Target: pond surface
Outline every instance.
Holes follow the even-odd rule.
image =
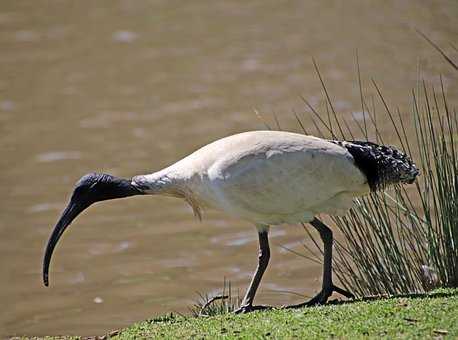
[[[414,32],[418,27],[451,53],[456,45],[458,2],[383,1],[378,4],[359,1],[224,1],[113,1],[75,2],[38,0],[31,2],[7,0],[0,3],[0,184],[3,190],[0,199],[0,295],[3,307],[0,313],[0,336],[60,334],[95,335],[170,311],[186,313],[199,292],[218,293],[225,277],[242,296],[257,260],[257,237],[253,226],[211,210],[200,223],[184,203],[171,198],[140,197],[98,204],[91,208],[70,227],[57,248],[51,268],[49,289],[41,285],[42,254],[48,237],[69,196],[74,183],[84,174],[95,170],[125,177],[153,172],[164,167],[209,142],[232,133],[265,128],[253,111],[258,110],[272,126],[274,112],[283,128],[299,132],[293,113],[307,111],[300,95],[325,113],[323,94],[311,59],[315,57],[333,100],[335,109],[346,118],[361,111],[354,56],[358,50],[365,93],[369,96],[377,94],[369,81],[374,77],[392,106],[406,113],[410,108],[410,89],[415,86],[419,67],[424,78],[437,87],[442,72],[450,100],[456,102],[458,90],[456,78],[441,56]],[[272,260],[259,292],[257,302],[281,304],[301,301],[300,297],[287,291],[311,296],[320,286],[321,266],[283,250],[280,244],[302,253],[305,234],[301,226],[278,226],[272,230]],[[389,123],[382,123],[382,133],[393,136]],[[311,119],[303,118],[307,127]]]

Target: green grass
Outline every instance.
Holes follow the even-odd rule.
[[[294,310],[276,310],[257,312],[244,315],[238,315],[228,314],[210,317],[194,317],[172,316],[141,322],[119,332],[115,338],[124,339],[142,338],[201,339],[225,338],[250,339],[273,338],[291,339],[340,337],[341,338],[417,338],[458,338],[458,289],[442,289],[429,294],[406,297],[401,297],[337,304]]]

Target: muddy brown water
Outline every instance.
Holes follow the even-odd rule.
[[[299,131],[292,113],[305,111],[300,94],[323,111],[324,105],[320,84],[313,69],[312,56],[317,60],[338,112],[347,116],[360,111],[354,53],[358,48],[366,93],[375,94],[369,79],[374,76],[390,102],[406,113],[410,104],[409,90],[415,85],[419,65],[426,80],[437,86],[442,72],[450,100],[457,100],[457,83],[447,63],[414,32],[418,27],[448,49],[458,35],[456,1],[428,2],[406,1],[365,2],[361,1],[224,1],[103,1],[91,2],[41,1],[26,2],[9,0],[0,2],[0,146],[1,150],[0,289],[0,335],[49,335],[64,334],[95,335],[170,311],[185,312],[197,297],[196,292],[218,292],[225,277],[242,295],[256,263],[257,243],[255,229],[247,223],[213,211],[206,212],[202,222],[196,221],[188,207],[179,200],[157,197],[140,197],[97,204],[77,219],[60,242],[52,263],[49,289],[41,284],[41,268],[44,245],[78,177],[90,171],[102,171],[125,177],[152,172],[176,161],[203,144],[236,132],[264,128],[252,110],[259,110],[272,125],[274,112],[285,129]],[[282,250],[280,244],[302,252],[301,242],[307,241],[300,226],[278,226],[272,230],[272,260],[259,292],[257,302],[280,304],[301,301],[300,297],[282,291],[311,295],[320,287],[320,266]],[[388,123],[381,128],[389,137],[393,134]]]

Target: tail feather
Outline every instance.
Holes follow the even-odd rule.
[[[363,141],[330,141],[347,149],[353,157],[356,165],[363,173],[367,178],[371,191],[381,190],[390,185],[396,184],[413,183],[419,172],[412,160],[404,153],[391,146],[379,145],[371,142]]]

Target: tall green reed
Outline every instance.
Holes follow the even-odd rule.
[[[396,137],[389,141],[397,144],[415,160],[420,170],[420,175],[413,190],[408,187],[397,186],[385,192],[373,193],[367,197],[356,200],[354,208],[344,217],[333,217],[332,221],[343,235],[343,240],[335,243],[336,255],[334,259],[334,272],[344,287],[359,296],[378,294],[396,294],[426,291],[439,286],[457,287],[458,280],[458,120],[455,109],[450,107],[441,76],[439,90],[422,80],[411,93],[412,106],[409,113],[402,115],[399,109],[391,110],[377,83],[372,79],[372,85],[383,108],[384,118],[377,113],[373,98],[371,108],[367,104],[370,98],[363,93],[358,58],[357,69],[361,103],[362,123],[353,116],[351,123],[339,116],[335,110],[317,64],[313,62],[323,89],[327,115],[321,115],[303,98],[312,119],[316,134],[324,138],[354,140],[359,138],[368,140],[370,135],[379,143],[385,143],[389,139],[381,134],[382,122],[389,121]],[[304,133],[309,134],[299,116],[295,113],[296,118]],[[308,252],[315,253],[311,249],[307,248]],[[319,248],[315,239],[314,244]]]

